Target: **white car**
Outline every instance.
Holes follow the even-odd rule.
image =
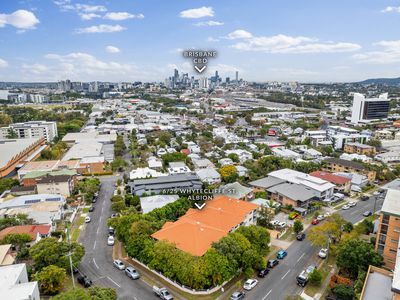
[[[86,216],[85,219],[85,223],[87,223],[91,222],[91,218],[88,216]]]
[[[109,236],[107,241],[107,245],[112,246],[114,245],[115,241],[114,237],[113,236]]]
[[[279,225],[280,221],[276,220],[275,220],[270,223],[274,226],[275,226]]]
[[[124,263],[120,260],[114,260],[113,265],[114,263],[114,266],[120,270],[124,270],[125,268],[125,267]]]
[[[330,216],[331,214],[328,212],[324,214],[325,219],[326,218]]]
[[[352,207],[356,206],[357,203],[353,201],[349,202],[348,205],[350,207]]]
[[[278,227],[282,228],[286,227],[286,222],[279,222]]]
[[[326,258],[328,253],[328,249],[324,248],[323,248],[319,251],[318,255],[319,257],[324,259],[325,258]]]
[[[317,218],[320,222],[321,221],[325,219],[325,216],[323,215],[318,215]]]
[[[254,288],[258,283],[258,280],[254,279],[249,279],[244,283],[244,287],[242,287],[246,290],[250,290]]]
[[[379,191],[376,191],[372,194],[375,196],[379,195],[380,194]]]
[[[342,208],[342,210],[347,210],[351,207],[350,206],[346,204],[347,205],[343,205]]]

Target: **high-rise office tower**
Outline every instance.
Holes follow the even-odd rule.
[[[239,81],[239,78],[238,71],[236,71],[236,83],[240,82]]]
[[[351,119],[351,123],[356,124],[360,123],[360,122],[379,119],[383,119],[387,118],[390,108],[390,101],[388,98],[388,93],[381,94],[378,98],[365,98],[365,96],[359,93],[354,94],[353,102]]]

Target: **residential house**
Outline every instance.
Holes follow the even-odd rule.
[[[160,208],[170,203],[172,203],[179,199],[179,195],[154,195],[152,196],[140,197],[140,203],[142,210],[143,213],[145,214],[155,209]]]
[[[238,182],[233,182],[235,183],[230,183],[222,186],[218,189],[222,192],[219,194],[234,198],[244,200],[251,200],[254,198],[254,194],[252,188],[249,188],[242,185]]]
[[[12,234],[26,234],[30,236],[31,237],[31,241],[32,242],[28,243],[31,247],[33,245],[42,239],[50,236],[52,230],[50,225],[22,225],[18,226],[14,226],[8,227],[0,231],[0,240],[3,240],[7,235]]]
[[[314,171],[316,172],[311,172],[310,175],[327,181],[335,185],[334,191],[337,192],[345,193],[346,194],[350,193],[351,187],[351,178],[346,177],[327,172],[321,171]]]
[[[170,175],[179,174],[191,173],[191,171],[187,165],[183,162],[171,162],[169,163],[168,172]]]
[[[221,182],[221,175],[213,168],[207,168],[205,169],[200,169],[195,171],[195,172],[202,182],[205,182],[209,184],[217,184]]]
[[[214,168],[215,167],[213,163],[208,159],[192,159],[192,162],[194,166],[195,170],[210,168]]]
[[[376,176],[376,172],[368,170],[365,166],[360,163],[336,158],[329,158],[325,160],[326,163],[325,170],[331,172],[335,172],[356,173],[367,176],[367,177],[370,182],[374,181]]]
[[[152,156],[148,158],[147,163],[148,161],[148,166],[150,169],[161,170],[163,168],[163,164],[161,159],[159,159],[153,156]]]
[[[12,250],[12,245],[10,244],[3,244],[5,245],[0,245],[0,266],[3,266],[10,265],[14,264],[16,256],[16,252]]]
[[[138,168],[130,172],[130,178],[131,180],[135,179],[144,178],[154,178],[163,176],[167,176],[169,174],[162,173],[147,167],[145,168]]]
[[[234,164],[232,160],[229,158],[223,158],[218,161],[218,162],[221,166],[232,165]]]
[[[226,150],[225,153],[227,155],[231,154],[235,154],[238,156],[240,163],[243,163],[248,160],[252,160],[253,158],[253,157],[252,153],[246,150],[240,149],[236,149],[232,150]]]
[[[238,173],[238,176],[241,177],[247,177],[248,175],[248,169],[245,167],[238,165],[235,166],[235,167]]]

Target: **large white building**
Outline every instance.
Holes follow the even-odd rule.
[[[368,121],[387,118],[390,107],[388,96],[388,93],[381,94],[378,98],[367,98],[363,95],[359,93],[354,93],[351,119],[351,123],[356,124]]]
[[[0,128],[0,139],[5,139],[9,137],[15,132],[17,138],[41,138],[41,137],[45,138],[47,142],[51,142],[58,135],[57,126],[56,122],[44,121],[28,121],[30,122],[18,123],[10,124],[9,126]]]
[[[40,300],[40,297],[38,283],[37,281],[29,282],[26,266],[25,264],[15,264],[11,265],[5,266],[0,267],[0,277],[1,297],[2,299],[25,300]]]

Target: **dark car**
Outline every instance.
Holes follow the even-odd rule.
[[[364,201],[365,201],[369,200],[369,196],[365,195],[363,195],[362,197],[361,195],[361,200]]]
[[[231,295],[230,300],[240,300],[244,299],[245,295],[243,291],[242,293],[241,291],[239,292],[235,292]]]
[[[372,215],[372,212],[370,211],[365,211],[363,214],[364,217],[367,217]]]
[[[93,212],[95,208],[94,206],[91,206],[88,211],[91,212]]]
[[[306,234],[304,233],[299,233],[296,237],[297,240],[300,241],[304,240],[306,238]]]
[[[317,219],[313,219],[315,220],[312,220],[311,224],[314,225],[316,225],[320,223],[321,222]]]
[[[92,203],[96,203],[97,201],[97,197],[96,196],[92,199]]]
[[[109,236],[114,236],[115,235],[115,231],[114,228],[110,227],[109,226],[108,231]]]
[[[85,275],[81,275],[77,277],[77,281],[86,288],[87,288],[91,286],[92,286],[92,281]]]
[[[267,266],[269,268],[273,268],[279,264],[279,261],[276,259],[272,259],[268,261]]]
[[[259,271],[258,276],[258,277],[263,278],[268,274],[270,270],[268,269],[263,269]]]

